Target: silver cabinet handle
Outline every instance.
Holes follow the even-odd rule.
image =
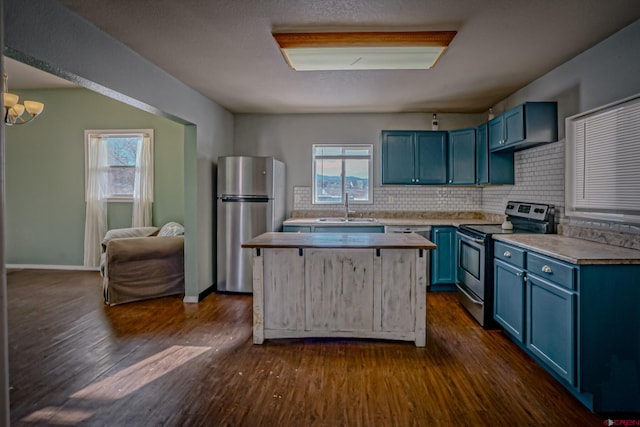
[[[510,251],[505,251],[503,255],[504,257],[509,258],[511,257],[511,255]]]
[[[552,269],[548,265],[544,265],[542,268],[542,272],[550,274],[552,273]]]
[[[517,272],[519,273],[516,273],[517,278],[518,277],[522,277],[522,273],[521,272]]]

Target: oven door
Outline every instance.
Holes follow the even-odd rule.
[[[457,276],[459,284],[466,288],[466,292],[471,291],[479,300],[484,301],[485,295],[485,258],[486,254],[485,245],[485,240],[475,238],[458,231],[457,234],[457,247],[458,251],[457,270]]]

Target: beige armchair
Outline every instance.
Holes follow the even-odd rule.
[[[103,241],[104,259],[102,268],[104,297],[107,304],[112,305],[158,297],[184,293],[184,230],[180,224],[174,223],[168,223],[159,231],[154,227],[135,228],[110,230]]]

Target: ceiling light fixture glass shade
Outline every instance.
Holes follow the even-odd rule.
[[[455,35],[456,31],[423,31],[421,32],[380,32],[324,33],[277,33],[273,34],[286,61],[294,71],[340,70],[390,70],[413,69],[430,69],[442,55]]]
[[[6,125],[23,124],[27,123],[31,121],[41,114],[44,108],[44,104],[40,102],[28,100],[24,100],[24,104],[18,104],[19,96],[8,92],[8,77],[6,73],[3,74],[4,98],[4,121]],[[29,117],[23,117],[25,110]]]

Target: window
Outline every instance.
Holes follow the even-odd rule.
[[[567,215],[632,223],[640,223],[640,126],[640,94],[630,98],[566,119],[567,141],[566,203]]]
[[[313,175],[312,193],[313,197],[313,204],[343,204],[347,193],[350,202],[359,203],[373,203],[371,179],[372,175],[372,161],[373,145],[350,145],[346,146],[336,145],[326,145],[314,144],[312,149],[313,153],[312,165]]]
[[[106,159],[101,172],[104,194],[109,201],[133,201],[134,189],[138,154],[140,146],[146,137],[150,138],[150,145],[151,151],[153,146],[153,129],[139,131],[123,130],[85,131],[85,151],[87,158],[85,172],[88,171],[88,147],[90,139],[99,139],[105,143],[106,153]],[[151,172],[153,167],[148,168]]]

